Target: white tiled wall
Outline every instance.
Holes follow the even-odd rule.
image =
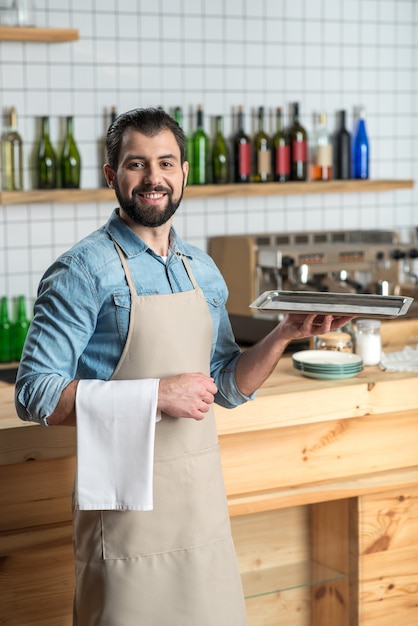
[[[79,28],[81,38],[76,42],[55,44],[0,42],[0,108],[17,105],[21,133],[25,141],[25,183],[29,188],[32,176],[31,159],[38,136],[38,116],[50,115],[52,141],[58,146],[62,138],[62,119],[69,114],[75,115],[75,132],[83,160],[82,187],[97,187],[101,177],[101,146],[110,107],[116,104],[118,112],[139,106],[183,107],[185,113],[203,103],[208,133],[212,116],[223,113],[226,134],[232,131],[232,111],[242,103],[247,113],[247,132],[252,131],[250,112],[261,104],[270,109],[300,101],[303,124],[311,131],[313,113],[320,110],[328,113],[333,131],[335,111],[346,108],[351,129],[353,107],[365,105],[371,145],[371,178],[418,178],[418,3],[414,0],[153,0],[36,0],[35,25]],[[207,237],[219,233],[360,228],[395,228],[407,239],[418,225],[418,190],[396,192],[184,201],[175,221],[180,234],[205,249]],[[0,206],[0,294],[12,296],[22,292],[33,298],[42,270],[64,249],[102,223],[114,205],[93,203],[84,205]]]

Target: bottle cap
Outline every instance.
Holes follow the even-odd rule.
[[[378,319],[357,319],[356,322],[358,327],[360,328],[364,328],[375,329],[380,328],[382,322]]]

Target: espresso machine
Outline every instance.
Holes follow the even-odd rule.
[[[418,291],[418,245],[401,243],[397,231],[385,230],[351,231],[294,232],[275,234],[231,235],[211,237],[208,250],[223,275],[230,291],[227,306],[234,333],[238,341],[245,343],[254,343],[267,334],[279,321],[282,315],[274,312],[259,312],[248,307],[263,292],[272,290],[301,291],[317,291],[337,293],[354,293],[409,296],[415,298]],[[409,317],[418,315],[413,303]]]

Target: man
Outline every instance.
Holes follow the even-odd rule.
[[[181,201],[188,174],[184,134],[175,121],[162,110],[140,109],[121,114],[109,128],[106,143],[109,162],[104,167],[107,182],[115,191],[119,205],[106,224],[62,255],[47,271],[41,281],[33,319],[19,369],[16,386],[16,407],[20,417],[49,425],[77,425],[77,473],[74,498],[74,539],[76,562],[75,626],[242,626],[246,624],[244,601],[231,537],[212,403],[232,408],[250,399],[271,373],[290,340],[327,332],[348,323],[348,317],[288,315],[263,341],[241,353],[233,337],[226,309],[227,288],[213,261],[199,249],[183,242],[172,227],[173,217]]]

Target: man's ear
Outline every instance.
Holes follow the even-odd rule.
[[[114,171],[108,164],[104,164],[103,169],[104,173],[107,183],[110,188],[114,188],[114,183],[115,175]]]

